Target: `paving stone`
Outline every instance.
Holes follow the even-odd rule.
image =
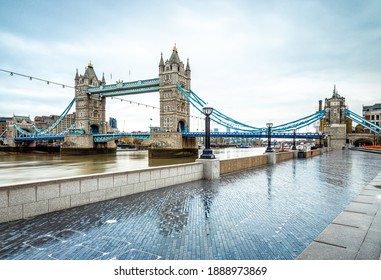
[[[356,258],[357,251],[342,248],[330,245],[317,242],[312,242],[308,247],[301,255],[299,255],[297,259],[304,260],[352,260]]]
[[[366,235],[367,231],[362,229],[351,227],[334,224],[330,224],[315,240],[316,241],[344,247],[353,250],[359,250],[360,247]]]
[[[379,205],[375,204],[368,204],[351,202],[344,210],[345,211],[357,212],[361,213],[365,213],[369,215],[374,215],[377,211],[379,207]]]
[[[357,254],[355,259],[360,260],[376,260],[379,258],[381,249],[380,243],[376,244],[374,243],[364,242],[361,247],[358,253]]]
[[[333,222],[334,224],[345,225],[353,227],[356,227],[360,229],[367,230],[370,226],[373,220],[373,216],[361,213],[355,212],[344,211],[338,215],[334,220]]]

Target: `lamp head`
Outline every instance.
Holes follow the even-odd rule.
[[[203,109],[202,109],[204,114],[207,116],[211,115],[213,112],[213,108],[211,107],[203,107]]]
[[[270,128],[273,126],[273,123],[266,123],[266,125],[269,129]]]

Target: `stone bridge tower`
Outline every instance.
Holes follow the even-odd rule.
[[[91,63],[89,63],[85,71],[84,75],[78,75],[78,69],[75,77],[75,88],[76,110],[76,128],[81,131],[85,134],[102,133],[106,133],[105,113],[106,105],[106,100],[99,95],[101,94],[94,94],[88,95],[87,89],[92,86],[96,86],[106,85],[105,80],[103,75],[102,81],[98,80],[97,76]]]
[[[102,134],[106,133],[106,124],[105,120],[106,116],[106,99],[98,93],[88,94],[88,87],[98,87],[106,84],[104,76],[99,80],[94,70],[93,66],[90,62],[85,70],[84,75],[79,75],[77,69],[75,77],[75,90],[76,112],[76,129],[75,131],[65,135],[64,141],[61,147],[61,154],[91,154],[115,152],[116,148],[115,142],[99,143],[94,143],[93,135],[98,133]]]
[[[345,118],[344,114],[346,106],[345,103],[345,98],[339,95],[335,85],[334,87],[333,94],[331,98],[325,98],[325,108],[326,114],[325,118],[324,133],[328,138],[328,146],[336,149],[340,149],[346,144],[347,132],[346,118]]]
[[[181,133],[189,131],[190,127],[190,103],[177,88],[177,83],[186,91],[190,94],[191,82],[191,72],[188,58],[186,66],[180,59],[176,46],[176,44],[169,59],[164,62],[162,54],[160,59],[159,66],[160,122],[160,130],[151,132],[151,144],[152,148],[149,151],[149,158],[154,158],[169,157],[167,158],[193,156],[197,157],[198,153],[196,138],[183,138]]]
[[[190,105],[188,101],[177,88],[176,84],[178,84],[189,93],[191,82],[191,72],[188,58],[186,67],[184,67],[184,63],[180,60],[177,49],[175,44],[171,57],[164,63],[162,54],[159,65],[160,93],[160,128],[166,132],[184,132],[189,131],[190,125]]]

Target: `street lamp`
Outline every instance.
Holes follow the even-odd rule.
[[[211,107],[203,107],[203,112],[206,117],[205,120],[205,148],[202,153],[200,157],[200,159],[215,159],[215,155],[214,155],[212,150],[210,147],[210,116],[213,112],[213,108]]]
[[[273,125],[273,123],[266,123],[266,125],[268,129],[268,144],[267,148],[265,152],[273,152],[271,145],[271,128]]]
[[[293,132],[293,143],[292,150],[297,150],[296,147],[296,130],[294,127]]]

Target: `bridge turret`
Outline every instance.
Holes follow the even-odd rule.
[[[101,85],[106,85],[105,76],[104,78],[104,74],[103,72]]]
[[[187,64],[187,69],[185,69],[184,64],[180,59],[176,45],[175,45],[169,60],[164,63],[161,55],[159,67],[160,91],[160,126],[162,130],[170,132],[180,132],[189,130],[190,120],[190,104],[177,88],[177,83],[189,93],[191,82],[189,60]]]
[[[105,99],[99,94],[88,94],[88,87],[95,86],[104,85],[105,83],[104,74],[102,78],[102,81],[98,80],[96,73],[95,73],[93,65],[90,62],[85,69],[84,75],[78,75],[78,70],[75,78],[75,87],[76,109],[76,128],[82,130],[85,134],[98,133],[106,133],[105,122],[105,111],[106,103]]]
[[[76,68],[76,73],[74,81],[75,79],[75,86],[77,84],[79,79],[78,68]]]
[[[346,106],[345,102],[345,98],[339,95],[335,84],[334,86],[333,93],[331,98],[325,98],[325,109],[326,113],[325,120],[324,132],[329,138],[329,146],[335,148],[341,149],[346,143],[346,137],[347,130],[346,119],[344,115]]]
[[[163,59],[163,53],[161,53],[161,56],[159,64],[159,76],[160,74],[160,73],[164,72],[164,67],[165,67]]]

